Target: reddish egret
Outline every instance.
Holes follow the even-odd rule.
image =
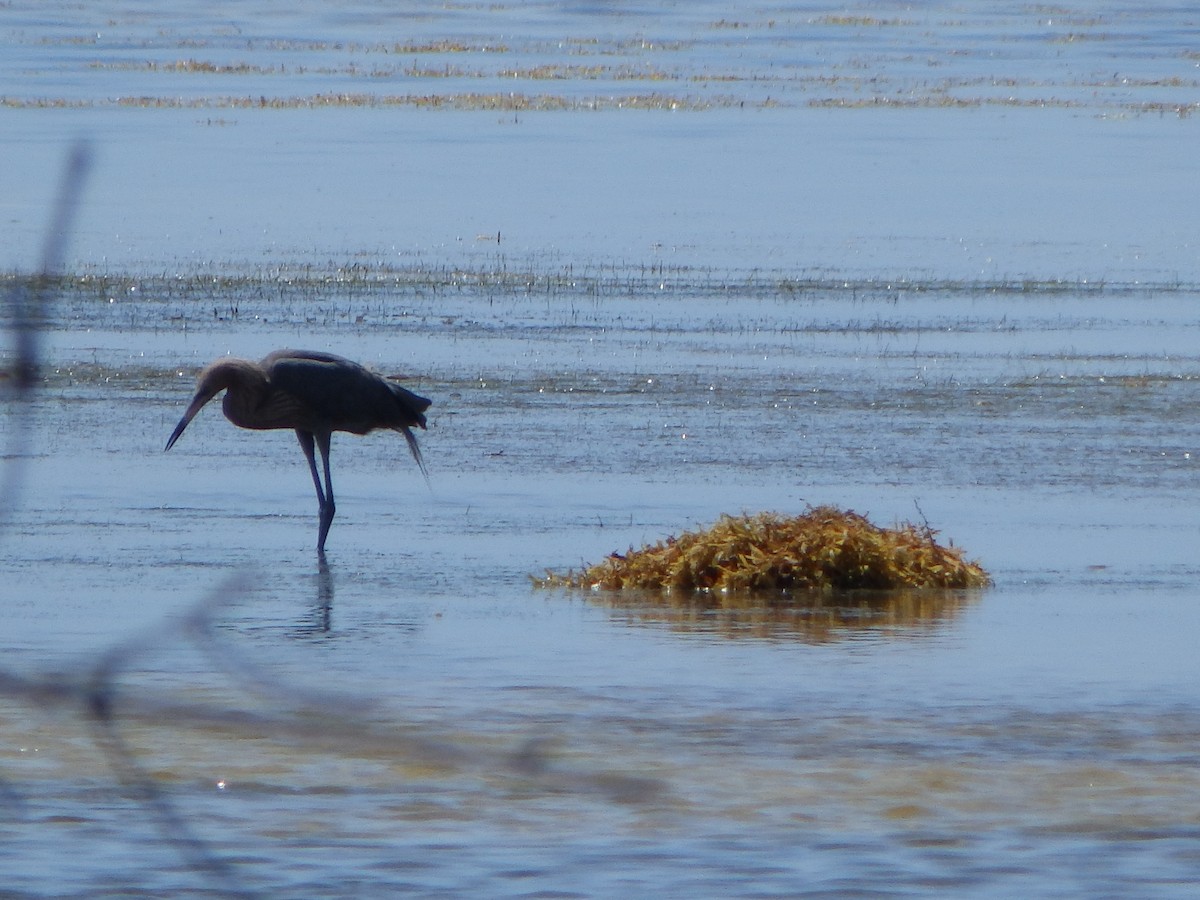
[[[330,473],[330,439],[334,430],[363,435],[377,429],[393,429],[403,434],[422,473],[426,472],[416,439],[409,426],[426,427],[425,411],[431,402],[351,361],[329,353],[279,349],[258,362],[228,357],[215,361],[199,373],[195,395],[164,448],[169,451],[198,411],[224,389],[223,412],[233,424],[251,430],[294,428],[309,466],[319,502],[319,525],[318,550],[322,551],[336,511]],[[321,451],[324,475],[323,488],[313,449]]]

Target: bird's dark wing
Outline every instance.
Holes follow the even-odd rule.
[[[314,351],[286,351],[271,353],[263,362],[272,390],[285,392],[295,398],[304,410],[305,422],[298,426],[313,431],[345,431],[362,434],[378,428],[425,427],[423,411],[429,405],[428,401],[382,378],[359,364],[336,355]]]
[[[281,361],[307,360],[324,363],[335,364],[355,368],[365,368],[353,361],[337,355],[320,351],[299,350],[291,349],[281,349],[268,354],[261,362],[261,366],[268,371],[276,364]]]

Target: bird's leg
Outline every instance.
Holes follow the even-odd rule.
[[[315,458],[315,439],[313,433],[297,429],[296,434],[301,447],[309,466],[319,503],[319,527],[318,550],[323,550],[326,536],[333,517],[331,498],[327,500],[326,491],[323,489]],[[323,440],[322,452],[327,473],[328,475],[328,437]]]
[[[326,432],[314,434],[317,449],[321,454],[323,466],[325,483],[325,500],[322,509],[318,548],[323,551],[326,537],[333,521],[336,509],[331,479],[330,466],[330,449],[331,433]]]

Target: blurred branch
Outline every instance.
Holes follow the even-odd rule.
[[[39,272],[30,279],[19,278],[15,280],[7,298],[14,347],[12,368],[6,374],[14,404],[19,406],[32,400],[33,394],[40,381],[41,361],[39,338],[45,322],[53,290],[60,273],[91,160],[90,145],[80,140],[72,149],[62,176],[42,250]],[[0,484],[0,530],[7,526],[16,508],[32,426],[31,417],[27,408],[22,415],[8,415],[5,473]]]
[[[548,742],[533,737],[510,749],[492,749],[455,738],[443,739],[419,726],[408,726],[377,714],[369,701],[302,689],[277,677],[232,647],[213,624],[216,612],[251,591],[252,580],[242,575],[229,578],[181,618],[133,634],[73,671],[24,673],[0,667],[0,699],[12,699],[32,709],[66,713],[88,727],[92,743],[117,779],[188,866],[224,896],[253,896],[234,863],[219,856],[202,836],[127,738],[131,728],[163,728],[174,734],[187,728],[202,735],[250,734],[318,753],[359,754],[417,763],[429,769],[536,780],[545,790],[603,796],[618,802],[655,795],[662,787],[655,781],[607,774],[557,770],[550,765]],[[6,303],[14,350],[11,368],[0,375],[6,406],[6,463],[0,486],[0,534],[14,517],[32,433],[34,399],[41,382],[41,338],[47,326],[52,300],[61,283],[64,259],[92,157],[82,141],[71,150],[55,200],[37,274],[15,279]],[[121,690],[121,680],[144,668],[148,657],[182,640],[204,655],[209,664],[259,700],[257,711],[242,704],[196,701],[194,693],[180,694],[150,687]],[[327,627],[332,590],[331,574],[322,561],[317,594]],[[0,779],[0,804],[29,806],[16,789]]]

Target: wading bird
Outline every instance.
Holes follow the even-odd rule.
[[[318,550],[322,551],[336,511],[330,473],[330,440],[334,430],[363,435],[377,429],[393,429],[403,434],[422,473],[427,473],[411,426],[426,428],[425,411],[432,402],[353,362],[330,353],[279,349],[258,362],[228,357],[214,362],[200,372],[194,396],[164,448],[169,451],[199,410],[224,389],[223,412],[232,423],[247,430],[294,429],[309,466],[319,502]],[[324,488],[318,471],[314,450],[319,450],[323,462]]]

